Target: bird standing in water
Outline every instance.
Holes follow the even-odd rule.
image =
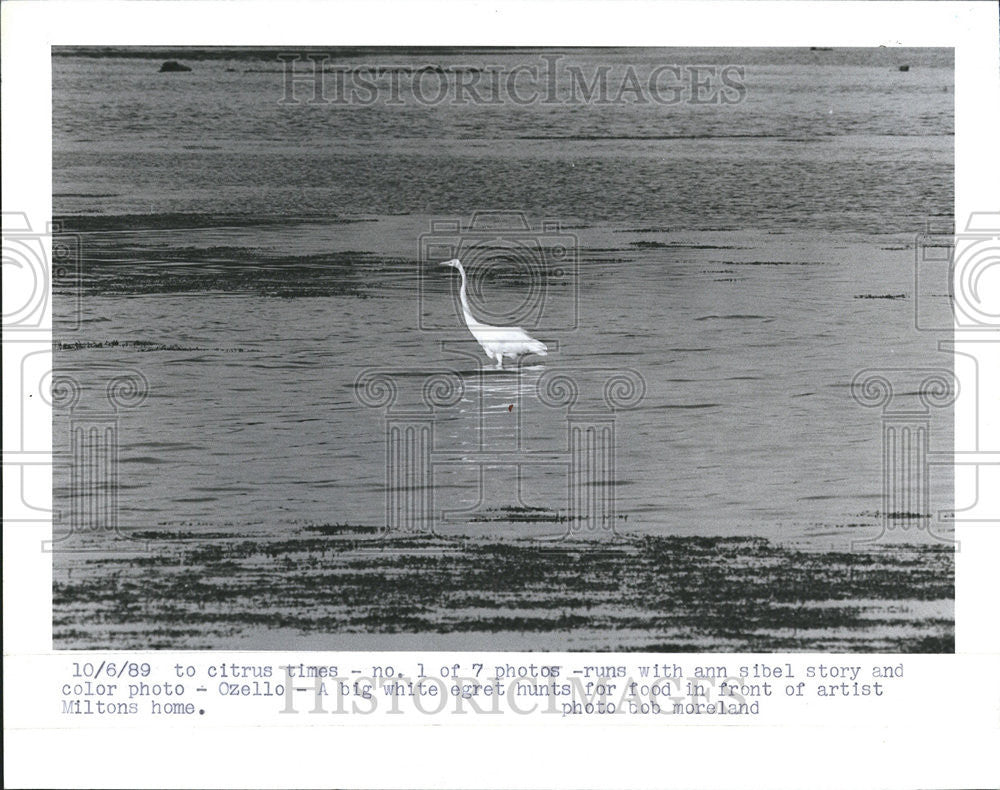
[[[496,362],[496,369],[503,370],[503,357],[516,358],[525,354],[547,355],[547,348],[545,344],[533,338],[519,327],[510,327],[494,326],[480,322],[472,315],[466,296],[466,274],[463,266],[458,259],[452,259],[440,265],[457,269],[462,279],[459,294],[464,319],[471,333],[484,350],[487,356]]]

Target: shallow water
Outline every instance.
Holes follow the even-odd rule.
[[[138,370],[148,381],[149,397],[139,410],[120,414],[123,444],[120,460],[121,514],[129,526],[217,519],[278,525],[285,520],[382,524],[385,505],[386,409],[367,405],[355,382],[370,369],[392,379],[399,392],[393,408],[424,408],[423,386],[434,371],[460,377],[464,392],[455,404],[434,408],[435,491],[438,509],[486,511],[519,505],[567,513],[567,471],[556,456],[567,449],[568,412],[543,391],[557,375],[570,378],[580,395],[574,411],[598,409],[613,417],[616,515],[632,530],[700,534],[758,534],[794,540],[816,528],[873,518],[881,499],[880,422],[850,396],[851,377],[890,358],[895,367],[928,365],[925,339],[906,330],[912,300],[859,298],[907,293],[909,249],[881,249],[869,243],[841,241],[835,248],[796,234],[578,232],[582,240],[578,282],[547,280],[537,335],[553,352],[508,372],[481,371],[488,361],[455,316],[450,271],[378,254],[340,260],[352,269],[348,280],[328,261],[278,260],[268,278],[267,255],[287,255],[303,232],[320,248],[320,236],[337,237],[340,225],[231,230],[224,249],[215,245],[216,230],[93,234],[92,249],[125,247],[144,262],[141,276],[132,261],[91,266],[80,327],[57,353],[58,369],[82,378],[85,390],[102,396],[108,365]],[[483,282],[484,309],[501,312],[531,298],[521,283]],[[609,412],[604,385],[622,373],[643,388],[635,407]],[[521,469],[488,462],[455,463],[470,451],[521,451]],[[363,224],[374,241],[384,225],[420,227],[421,219],[406,217]],[[185,276],[176,262],[146,263],[148,259],[185,249]],[[947,448],[951,434],[938,420],[933,450]],[[938,476],[935,501],[947,507],[948,479]],[[262,262],[252,267],[238,257],[250,248]],[[512,296],[506,305],[486,290]]]

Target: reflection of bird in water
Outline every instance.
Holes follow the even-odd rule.
[[[461,285],[459,295],[465,321],[471,333],[483,348],[488,357],[496,361],[496,369],[503,369],[503,357],[515,358],[525,354],[547,355],[547,348],[545,344],[531,337],[519,327],[505,327],[488,325],[477,321],[470,310],[466,294],[466,274],[463,266],[457,258],[440,264],[457,269],[461,277]]]

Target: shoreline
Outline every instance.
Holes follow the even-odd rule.
[[[112,557],[104,553],[63,553],[56,562],[53,604],[55,649],[144,649],[609,650],[631,652],[853,652],[934,653],[954,651],[954,553],[945,546],[895,546],[867,552],[798,551],[758,537],[673,537],[632,535],[600,545],[573,540],[543,546],[534,540],[481,537],[449,540],[427,535],[399,535],[381,541],[374,530],[339,527],[304,527],[291,536],[269,538],[239,535],[143,532],[135,536],[148,541],[147,553]]]

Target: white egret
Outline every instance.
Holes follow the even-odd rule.
[[[472,315],[466,296],[466,274],[463,266],[458,259],[452,259],[441,264],[458,270],[461,277],[461,284],[459,295],[464,319],[471,333],[484,350],[487,356],[496,361],[496,369],[502,370],[504,357],[516,358],[525,354],[547,355],[547,348],[545,344],[533,338],[519,327],[494,326],[480,322]]]

